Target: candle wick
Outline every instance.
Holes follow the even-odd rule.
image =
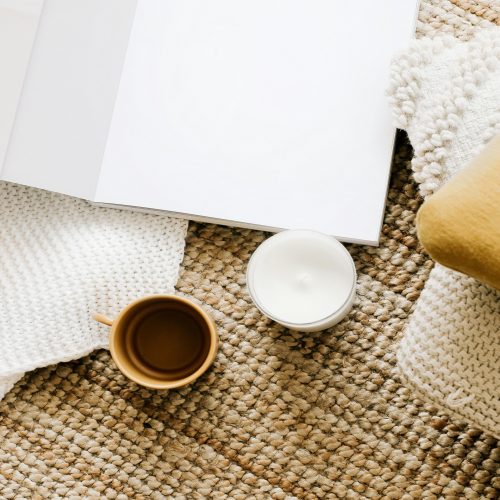
[[[299,288],[303,288],[309,284],[311,280],[311,277],[309,273],[303,272],[298,275],[296,281]]]

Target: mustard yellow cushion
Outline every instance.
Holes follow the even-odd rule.
[[[417,214],[417,228],[419,239],[432,258],[444,266],[471,276],[486,284],[500,289],[500,134],[485,147],[481,154],[455,176],[442,188],[426,200]]]

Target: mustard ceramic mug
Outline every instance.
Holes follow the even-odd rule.
[[[138,384],[154,389],[171,389],[191,383],[203,374],[213,362],[218,348],[218,336],[215,323],[201,307],[186,298],[172,295],[153,295],[136,300],[124,308],[114,320],[100,314],[94,314],[94,319],[111,327],[110,336],[110,352],[116,364],[123,374]]]

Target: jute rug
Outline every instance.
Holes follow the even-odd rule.
[[[418,400],[400,382],[394,370],[394,349],[433,264],[415,239],[414,218],[420,202],[408,168],[412,150],[400,134],[380,247],[350,246],[359,274],[358,302],[348,319],[330,331],[307,335],[291,333],[267,320],[254,308],[245,289],[244,273],[250,254],[265,237],[264,233],[191,223],[179,290],[204,302],[218,321],[222,346],[213,369],[192,386],[169,392],[148,391],[128,382],[115,367],[107,351],[99,351],[82,360],[38,370],[22,379],[0,404],[0,498],[253,498],[257,499],[374,498],[497,498],[499,494],[499,449],[494,439],[438,412],[432,406]],[[446,32],[465,39],[481,27],[500,23],[499,1],[438,0],[422,2],[418,26],[419,36]]]

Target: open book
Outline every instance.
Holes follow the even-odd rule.
[[[160,210],[194,219],[262,229],[304,228],[322,231],[347,241],[377,244],[385,202],[394,137],[385,95],[390,57],[412,37],[418,0],[358,0],[354,5],[338,0],[0,0],[0,62],[3,74],[0,87],[0,159],[0,179],[72,195],[102,204]]]

